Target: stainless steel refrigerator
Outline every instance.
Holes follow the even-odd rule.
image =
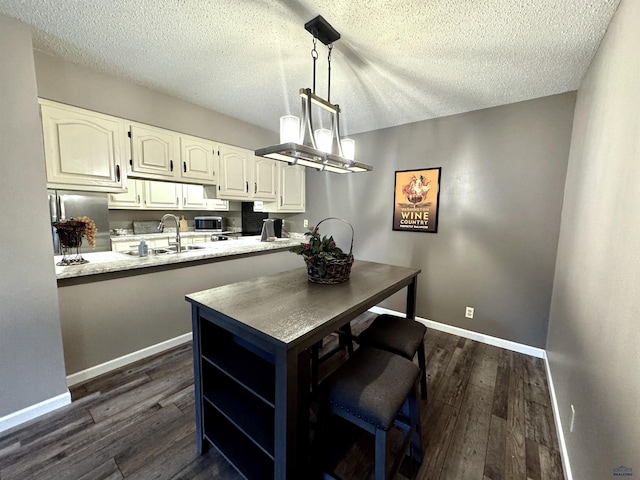
[[[87,216],[94,221],[98,230],[96,236],[96,245],[93,249],[84,238],[79,253],[87,253],[111,250],[111,245],[109,227],[108,194],[100,193],[59,190],[48,190],[48,194],[51,222],[82,216]],[[56,228],[52,226],[53,245],[55,254],[61,254],[58,236],[56,232]]]

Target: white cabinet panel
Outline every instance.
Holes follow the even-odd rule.
[[[181,207],[181,202],[180,198],[182,193],[181,185],[171,182],[164,182],[146,181],[144,190],[145,208],[152,209],[177,209]]]
[[[196,185],[182,184],[182,208],[187,209],[206,209],[206,203],[204,195],[204,187],[201,185]]]
[[[179,157],[178,142],[178,135],[170,131],[146,125],[131,123],[130,128],[132,161],[131,174],[135,176],[137,174],[144,174],[144,177],[155,178],[175,178],[174,170],[177,168],[176,161]]]
[[[219,165],[218,172],[218,197],[224,199],[247,199],[249,196],[249,185],[251,180],[250,171],[250,161],[252,152],[248,150],[228,145],[218,144]]]
[[[215,162],[216,144],[210,141],[190,136],[180,135],[180,149],[181,163],[180,178],[186,181],[191,180],[197,180],[201,183],[215,183]]]
[[[270,201],[275,201],[277,196],[277,177],[278,173],[277,162],[274,160],[253,156],[253,182],[254,188],[252,196],[253,200]]]
[[[126,138],[124,120],[90,111],[40,99],[47,179],[48,187],[92,191],[115,192],[124,190],[123,183]]]
[[[114,209],[140,209],[144,207],[143,199],[144,191],[144,181],[136,179],[128,179],[128,191],[124,193],[110,194],[108,196],[108,207]]]
[[[304,212],[306,207],[305,198],[306,194],[305,189],[305,167],[294,165],[289,165],[282,162],[278,162],[278,200],[275,202],[263,202],[263,212],[272,212],[289,213]]]

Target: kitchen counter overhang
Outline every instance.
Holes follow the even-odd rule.
[[[260,236],[243,238],[222,242],[211,242],[198,244],[200,248],[177,253],[139,257],[120,252],[96,252],[82,255],[89,263],[79,265],[63,266],[55,265],[55,271],[58,284],[62,283],[66,284],[74,279],[81,281],[92,281],[107,276],[120,275],[118,276],[141,274],[160,269],[179,268],[196,264],[224,261],[229,259],[270,253],[286,250],[300,243],[299,239],[282,238],[271,242],[260,242]],[[63,256],[54,256],[56,265]]]

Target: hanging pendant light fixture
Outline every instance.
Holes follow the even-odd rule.
[[[305,28],[313,35],[313,89],[305,88],[299,90],[302,108],[302,120],[292,114],[280,118],[280,144],[255,150],[255,155],[335,173],[346,173],[372,171],[372,166],[356,162],[354,158],[355,144],[352,139],[341,138],[339,126],[340,105],[330,103],[331,69],[331,54],[334,42],[340,38],[340,34],[320,15],[305,24]],[[316,47],[317,39],[328,47],[328,83],[326,100],[315,94],[317,52]],[[315,106],[330,114],[331,128],[314,130],[312,113]]]

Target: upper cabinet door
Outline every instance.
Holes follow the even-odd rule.
[[[305,167],[294,165],[288,165],[278,161],[278,198],[276,202],[263,202],[263,212],[276,212],[287,213],[304,212],[306,207],[305,200]]]
[[[179,160],[178,135],[170,131],[145,125],[132,123],[130,127],[132,161],[131,172],[134,177],[136,173],[142,174],[146,178],[156,178],[161,179],[172,178],[180,178],[176,170],[180,168]]]
[[[144,180],[128,179],[127,192],[108,195],[108,207],[111,209],[140,209],[144,207],[143,198],[144,189],[143,191]]]
[[[198,138],[189,136],[181,135],[180,140],[181,168],[180,173],[181,179],[186,181],[191,180],[198,181],[198,183],[214,184],[216,180],[215,177],[215,151],[216,145],[212,142]]]
[[[144,188],[144,194],[145,208],[150,209],[179,209],[182,204],[181,195],[182,197],[182,185],[171,182],[146,181]]]
[[[237,147],[221,144],[219,146],[218,198],[226,198],[235,199],[247,199],[250,195],[250,184],[252,181],[249,167],[253,152]]]
[[[268,159],[254,156],[253,161],[254,165],[253,172],[254,176],[252,198],[255,200],[268,201],[272,201],[276,200],[277,192],[277,165],[275,160]]]
[[[297,212],[305,212],[305,167],[294,165],[280,164],[280,211]]]
[[[198,185],[182,184],[182,209],[198,209],[205,210],[207,207],[206,200],[204,194],[204,188],[202,185]]]
[[[48,187],[111,192],[125,191],[123,185],[126,137],[124,121],[117,118],[41,99],[40,101],[45,152],[45,159]]]

